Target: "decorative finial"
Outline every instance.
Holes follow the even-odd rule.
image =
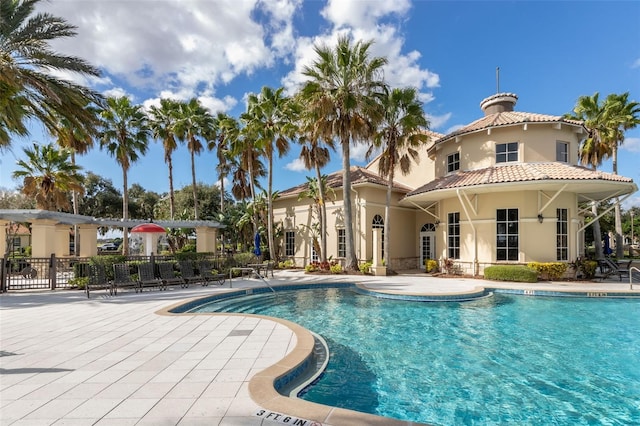
[[[500,72],[500,68],[498,67],[496,67],[496,93],[500,93],[499,82],[499,78],[500,78],[499,74]]]

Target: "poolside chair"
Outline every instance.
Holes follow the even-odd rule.
[[[186,283],[188,285],[192,283],[200,283],[204,286],[206,282],[204,278],[200,275],[195,272],[193,265],[191,261],[180,261],[178,262],[182,278]]]
[[[185,280],[181,276],[177,276],[174,272],[173,263],[165,262],[156,264],[158,265],[159,274],[163,284],[165,287],[171,285],[179,285],[182,287],[186,287],[188,286]]]
[[[118,288],[133,288],[137,293],[140,289],[140,285],[138,281],[133,279],[130,272],[130,268],[128,264],[123,263],[121,264],[113,264],[113,270],[114,274],[113,287],[114,295],[117,294]]]
[[[205,260],[199,263],[199,270],[200,276],[204,279],[205,283],[203,285],[207,286],[210,282],[219,285],[223,285],[225,281],[226,276],[223,274],[217,272],[213,267],[210,262]]]
[[[90,298],[90,291],[100,289],[105,289],[110,295],[114,295],[114,290],[113,283],[107,279],[106,273],[105,266],[101,264],[96,265],[92,264],[89,267],[89,280],[85,288],[87,298]]]
[[[138,266],[138,279],[140,286],[140,292],[146,287],[157,287],[161,290],[166,289],[166,287],[161,279],[157,278],[155,275],[155,269],[152,263],[147,262],[145,263],[140,263]]]
[[[618,266],[617,272],[619,276],[621,282],[624,275],[625,279],[630,277],[630,270],[633,259],[629,259],[628,261],[624,263],[620,263]]]

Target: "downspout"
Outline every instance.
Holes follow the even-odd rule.
[[[474,276],[477,276],[479,273],[478,252],[477,239],[477,231],[469,214],[465,203],[461,196],[460,189],[456,189],[456,194],[461,204],[467,218],[472,228],[473,232],[474,258],[473,260],[474,266]]]

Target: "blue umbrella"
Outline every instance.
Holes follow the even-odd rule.
[[[610,255],[612,252],[612,250],[610,246],[610,239],[608,234],[605,234],[604,239],[604,254],[606,255]]]
[[[255,234],[254,243],[254,251],[253,251],[256,256],[261,256],[260,242],[261,242],[260,236],[259,233],[257,233]]]

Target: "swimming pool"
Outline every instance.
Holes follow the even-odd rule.
[[[330,361],[324,375],[299,397],[312,401],[399,419],[436,424],[497,424],[506,423],[529,424],[631,424],[640,422],[640,330],[637,322],[640,317],[640,301],[627,299],[547,298],[500,295],[471,302],[425,303],[382,299],[357,293],[349,289],[324,289],[285,291],[223,300],[199,307],[200,312],[238,312],[262,314],[291,320],[323,336],[330,347]]]

